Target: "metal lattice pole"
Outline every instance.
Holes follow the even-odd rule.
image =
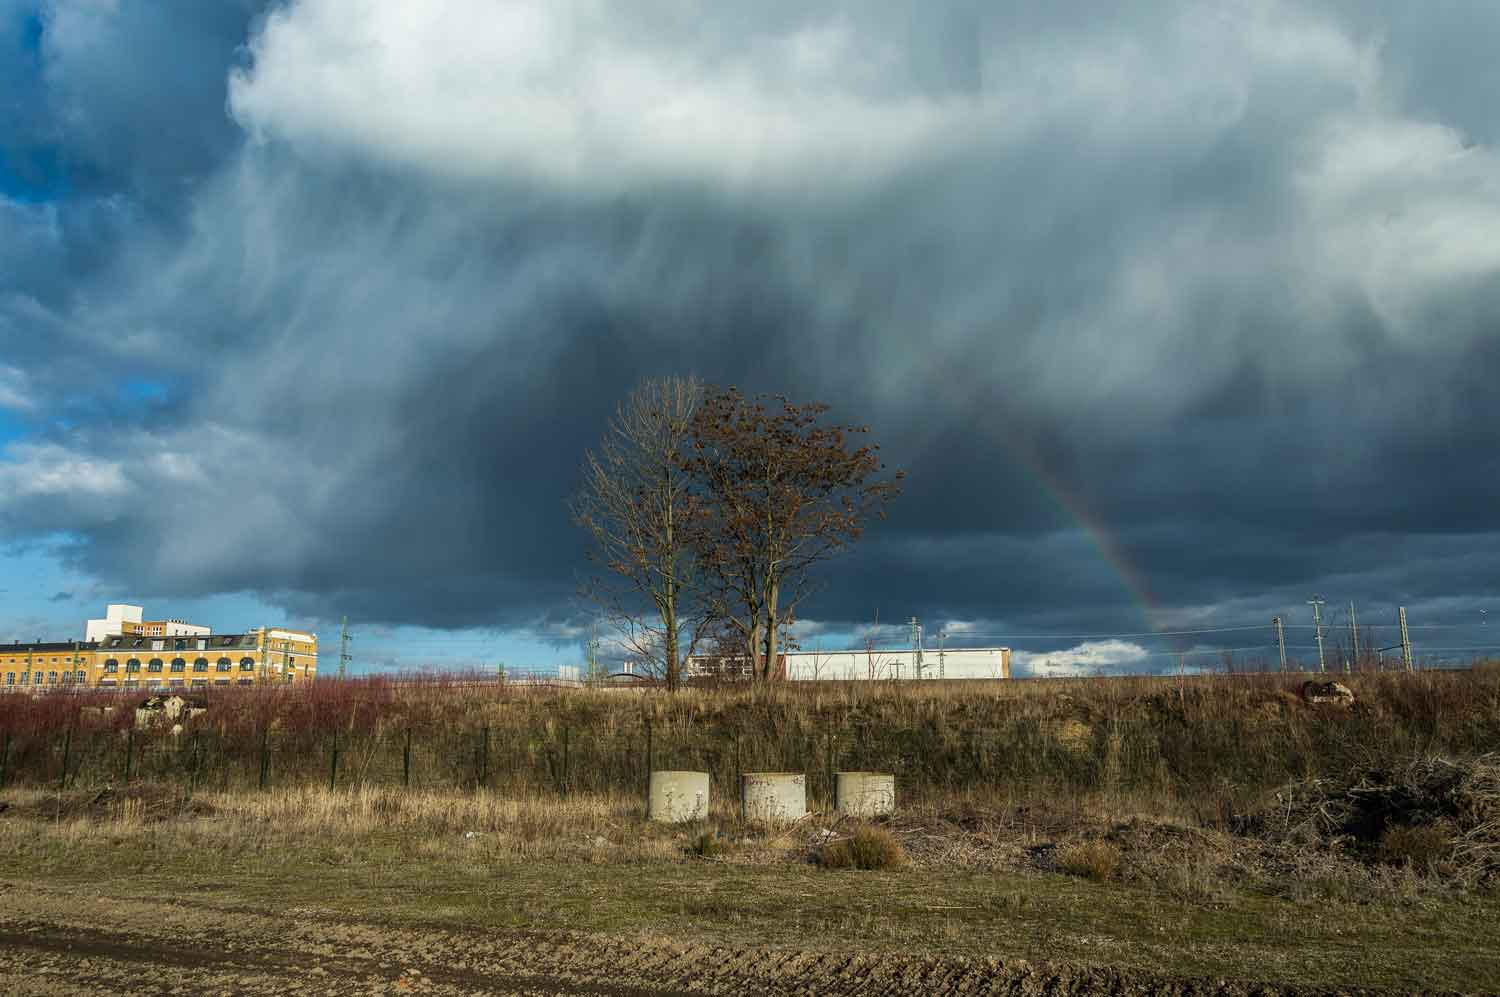
[[[1357,664],[1360,654],[1359,641],[1355,611],[1355,603],[1351,600],[1349,608],[1352,656],[1351,657],[1352,662]],[[1346,662],[1344,669],[1346,675],[1351,669],[1351,664]]]
[[[1413,671],[1413,660],[1405,607],[1399,607],[1399,624],[1403,666],[1405,671],[1409,672]]]
[[[1312,605],[1315,625],[1315,638],[1318,649],[1319,673],[1326,673],[1326,666],[1324,650],[1324,639],[1322,627],[1321,608],[1325,603],[1320,597],[1308,601],[1308,605]]]

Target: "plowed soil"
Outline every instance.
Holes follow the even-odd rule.
[[[499,932],[388,924],[305,907],[263,911],[188,898],[147,899],[104,895],[93,889],[6,883],[0,885],[0,992],[19,995],[130,994],[274,994],[589,995],[631,997],[638,995],[1177,994],[1376,994],[1375,990],[1324,990],[1207,980],[1011,961],[705,945],[654,937],[626,938],[559,932]]]

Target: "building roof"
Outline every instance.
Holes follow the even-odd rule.
[[[260,645],[260,635],[256,633],[242,634],[224,634],[156,636],[131,634],[106,636],[98,645],[99,650],[135,650],[150,651],[154,641],[163,641],[162,650],[173,650],[166,642],[181,640],[187,645],[183,650],[197,650],[196,641],[204,641],[204,650],[233,649],[257,649]]]
[[[258,632],[241,634],[171,635],[156,636],[136,634],[110,635],[97,642],[79,641],[13,643],[9,644],[0,643],[0,654],[49,654],[79,651],[151,651],[153,641],[164,641],[161,650],[170,651],[176,649],[170,642],[181,640],[187,645],[181,650],[198,650],[196,642],[200,640],[205,642],[203,650],[238,649],[260,649],[263,636]]]
[[[4,644],[0,644],[0,654],[31,653],[54,653],[71,652],[75,650],[93,650],[97,648],[97,644],[81,641],[75,642],[40,642]]]

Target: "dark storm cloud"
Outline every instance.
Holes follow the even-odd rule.
[[[111,193],[125,191],[168,205],[185,193],[184,186],[220,160],[237,142],[238,131],[225,110],[228,70],[235,65],[251,24],[270,3],[265,0],[232,0],[208,4],[186,0],[160,0],[152,3],[7,0],[0,7],[0,42],[6,49],[5,81],[14,86],[2,109],[7,159],[34,164],[29,180],[45,190],[59,180],[72,191]]]
[[[150,3],[116,3],[81,0],[0,0],[0,346],[5,362],[26,365],[38,392],[64,397],[83,372],[82,357],[118,360],[123,330],[87,329],[77,318],[125,292],[112,277],[120,259],[161,238],[176,238],[183,218],[192,212],[194,187],[240,146],[239,130],[225,108],[229,75],[252,25],[270,3],[246,0],[207,4],[185,0]]]
[[[1500,162],[1482,112],[1500,93],[1477,61],[1444,62],[1442,38],[1464,53],[1474,7],[1399,8],[1169,4],[1101,18],[1069,5],[905,4],[640,7],[582,22],[546,3],[405,5],[302,0],[261,21],[254,5],[160,7],[59,2],[45,7],[9,153],[55,148],[77,195],[0,201],[1,390],[40,403],[51,417],[0,466],[0,534],[12,539],[66,533],[68,557],[94,576],[181,595],[255,590],[299,615],[449,627],[567,622],[583,559],[562,503],[612,407],[638,377],[675,371],[834,403],[836,417],[870,423],[889,460],[912,472],[907,492],[802,613],[824,624],[918,616],[1020,627],[1136,630],[1148,597],[1159,621],[1281,613],[1314,592],[1442,607],[1495,593],[1500,544],[1496,521]],[[162,73],[139,54],[181,52]]]

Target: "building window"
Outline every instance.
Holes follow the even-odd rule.
[[[170,668],[171,672],[184,672],[186,669],[186,661],[182,658],[174,658],[171,663]]]
[[[230,679],[216,679],[214,683],[217,686],[227,686],[231,684]]]
[[[115,679],[106,679],[100,681],[100,686],[103,687],[114,688],[117,684]]]
[[[178,639],[174,641],[174,650],[185,650],[187,643],[185,639]]]
[[[230,659],[226,657],[221,657],[217,663],[217,671],[222,672],[227,672],[231,670],[232,664]]]
[[[54,671],[50,671],[48,674],[47,683],[50,685],[54,685],[58,683],[58,672]],[[40,678],[40,673],[37,674]]]
[[[254,680],[249,678],[242,678],[238,680],[238,685],[243,686],[249,686],[253,685]]]
[[[240,660],[240,670],[243,672],[253,671],[255,666],[254,659],[247,657]]]
[[[75,672],[75,682],[81,684],[86,682],[86,673],[82,670]]]
[[[140,671],[141,665],[140,661],[135,658],[129,658],[126,663],[126,673],[136,673]]]
[[[15,685],[15,672],[8,672],[6,676],[6,685]]]
[[[209,667],[208,659],[200,657],[194,661],[193,670],[196,672],[204,672],[208,671]]]
[[[190,683],[192,688],[205,687],[208,683],[207,679],[194,678]]]
[[[73,680],[73,676],[71,671],[63,671],[61,677],[63,684],[71,684]]]
[[[146,682],[147,688],[156,688],[161,686],[161,680],[157,678],[149,678]]]
[[[163,671],[163,661],[159,658],[153,658],[149,661],[147,671],[155,673],[159,673]]]
[[[107,659],[104,664],[104,671],[107,673],[114,673],[118,672],[119,666],[119,662],[115,659]]]
[[[173,687],[179,687],[184,686],[185,683],[183,679],[174,679],[169,679],[169,685]]]
[[[29,685],[30,673],[27,671],[20,672],[20,685]]]

